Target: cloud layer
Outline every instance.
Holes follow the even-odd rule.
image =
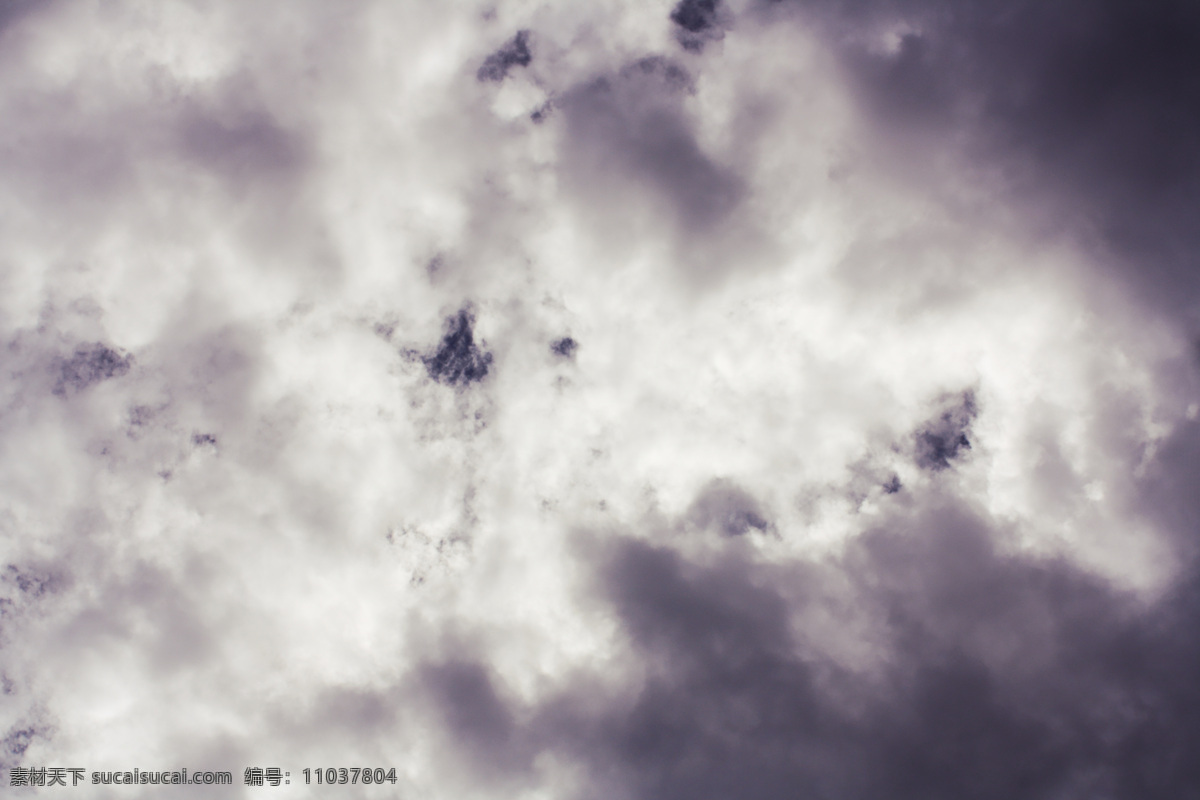
[[[0,395],[0,767],[100,770],[231,770],[222,798],[268,790],[241,786],[245,767],[282,767],[292,782],[270,792],[302,797],[304,767],[394,767],[396,784],[339,786],[339,796],[658,798],[1188,798],[1200,783],[1200,565],[1197,561],[1200,399],[1196,378],[1196,13],[1185,3],[612,2],[598,3],[279,3],[232,5],[25,2],[0,11],[0,322],[5,366]],[[145,787],[88,785],[79,797],[157,797]]]

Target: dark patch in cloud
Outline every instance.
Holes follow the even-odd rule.
[[[424,666],[420,682],[426,696],[433,701],[436,711],[454,743],[465,750],[471,763],[484,775],[521,772],[525,768],[524,748],[519,740],[519,732],[514,714],[498,692],[496,684],[488,668],[474,660],[460,659]]]
[[[674,60],[661,56],[649,56],[633,62],[621,70],[619,75],[627,81],[643,78],[660,83],[672,91],[672,96],[678,96],[678,92],[691,93],[695,88],[693,77],[689,71]]]
[[[915,435],[915,457],[918,465],[928,470],[939,471],[950,467],[952,461],[959,457],[963,450],[971,450],[971,444],[967,434],[977,414],[977,409],[973,392],[966,391],[934,419],[925,424]]]
[[[692,122],[683,109],[682,98],[691,91],[691,76],[674,62],[660,58],[646,58],[628,66],[615,75],[596,80],[571,92],[562,103],[567,119],[566,153],[571,180],[579,197],[602,214],[623,216],[649,199],[651,214],[667,213],[662,221],[672,223],[683,240],[704,239],[734,212],[743,195],[743,183],[733,171],[716,162],[699,146]]]
[[[0,34],[2,34],[9,28],[34,11],[51,5],[52,0],[3,0],[0,4]]]
[[[718,0],[682,0],[674,8],[670,15],[670,20],[690,33],[698,33],[715,26],[715,19]]]
[[[831,4],[802,1],[787,4],[832,27],[826,39],[836,41],[870,108],[887,120],[934,137],[952,135],[964,126],[973,133],[974,155],[1002,164],[1018,200],[1047,191],[1062,203],[1057,224],[1076,225],[1082,220],[1098,228],[1109,246],[1125,257],[1127,278],[1147,297],[1173,309],[1196,311],[1200,298],[1200,228],[1194,224],[1200,212],[1200,6],[1188,0],[1060,0],[1042,3],[987,0],[965,3],[925,0],[897,4],[886,0],[860,0]],[[892,48],[867,43],[887,27],[899,32]]]
[[[2,745],[5,755],[19,758],[23,755],[37,734],[37,729],[30,727],[12,729],[4,738]]]
[[[36,712],[25,717],[23,721],[13,725],[0,741],[0,769],[6,773],[14,767],[27,764],[25,755],[31,745],[37,740],[47,741],[54,731],[52,726],[46,724]],[[5,774],[3,778],[7,783],[9,775]]]
[[[120,377],[128,373],[133,362],[132,356],[98,342],[78,346],[73,355],[61,361],[59,368],[59,375],[53,390],[54,394],[62,396],[70,391],[77,392],[82,391],[99,382]]]
[[[218,439],[215,435],[208,433],[197,433],[192,436],[192,444],[198,447],[216,447],[218,443]]]
[[[725,480],[716,480],[707,485],[699,494],[688,510],[687,518],[690,523],[701,529],[713,529],[727,536],[740,536],[752,530],[766,532],[770,526],[758,502],[746,491]]]
[[[701,50],[706,42],[719,39],[724,35],[718,16],[721,0],[681,0],[670,13],[669,18],[678,28],[676,36],[681,45],[687,49],[695,51]]]
[[[887,482],[883,485],[883,489],[886,494],[894,494],[899,492],[904,487],[898,475],[893,474]]]
[[[532,54],[528,47],[529,35],[529,30],[521,30],[508,42],[494,53],[488,56],[477,71],[477,80],[481,82],[500,82],[506,78],[510,69],[514,67],[525,67],[532,63]]]
[[[184,153],[194,161],[220,175],[232,186],[243,189],[251,185],[291,177],[304,162],[304,149],[297,135],[285,129],[265,108],[257,107],[249,101],[226,98],[212,106],[196,106],[181,118],[179,133]]]
[[[573,358],[579,344],[572,337],[563,337],[552,342],[550,346],[551,351],[557,355],[566,358]]]
[[[631,658],[626,684],[613,690],[582,674],[523,713],[504,701],[483,665],[455,666],[439,689],[450,735],[474,737],[459,753],[466,761],[520,775],[540,750],[552,752],[586,771],[584,797],[617,796],[644,800],[837,798],[841,800],[957,798],[1054,800],[1079,797],[1164,800],[1200,796],[1200,572],[1191,561],[1156,602],[1137,598],[1061,558],[1041,558],[1010,550],[1000,528],[961,501],[925,497],[849,543],[841,554],[821,561],[768,562],[740,537],[719,538],[720,549],[691,555],[673,544],[620,535],[588,538],[579,556],[593,574],[596,601],[616,615]],[[711,486],[702,491],[694,508],[719,495]]]
[[[51,573],[32,571],[28,569],[22,569],[13,564],[8,564],[0,578],[0,582],[16,586],[21,593],[34,598],[39,598],[48,593],[60,590],[63,585],[63,579],[61,575]]]
[[[854,592],[838,606],[833,580],[811,569],[789,574],[732,552],[716,563],[696,563],[670,549],[632,540],[617,543],[601,574],[604,589],[649,672],[630,712],[581,723],[597,753],[588,758],[598,770],[620,769],[629,796],[639,798],[746,797],[930,798],[1174,797],[1194,790],[1198,770],[1200,692],[1188,676],[1200,667],[1194,579],[1147,615],[1102,582],[1066,565],[1005,556],[993,547],[986,525],[961,509],[941,508],[894,529],[874,532],[853,545],[836,574],[851,583]],[[822,653],[818,638],[797,634],[790,620],[811,615],[820,604],[856,609],[883,632],[876,676],[865,678]],[[798,603],[788,583],[812,586]]]
[[[1173,534],[1173,542],[1181,561],[1200,560],[1200,493],[1195,490],[1200,484],[1200,422],[1189,421],[1180,425],[1168,439],[1160,444],[1155,458],[1147,464],[1146,476],[1138,485],[1137,507],[1145,517],[1154,521],[1158,527]]]
[[[446,331],[437,349],[433,354],[422,358],[430,378],[446,385],[461,387],[484,380],[489,373],[493,358],[492,354],[482,349],[476,344],[473,333],[474,315],[470,307],[464,307],[446,321]]]
[[[669,549],[630,539],[616,544],[601,573],[605,591],[649,674],[637,689],[634,705],[626,715],[600,721],[596,762],[619,771],[629,797],[639,798],[824,796],[811,763],[835,755],[837,742],[822,710],[812,668],[794,653],[785,598],[756,581],[749,563],[737,556],[714,566],[696,564]]]
[[[146,405],[137,405],[130,408],[128,414],[129,425],[131,429],[138,429],[147,426],[153,422],[157,415],[155,409]]]

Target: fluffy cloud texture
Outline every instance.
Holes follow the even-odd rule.
[[[0,16],[0,328],[4,368],[0,382],[0,767],[51,768],[233,771],[234,787],[76,786],[72,797],[305,796],[304,767],[394,767],[396,784],[336,787],[342,798],[1134,798],[1200,798],[1199,386],[1197,382],[1200,16],[1188,2],[733,1],[139,3],[9,2]],[[242,787],[250,766],[289,770],[290,786]]]

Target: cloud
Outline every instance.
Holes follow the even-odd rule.
[[[494,53],[488,56],[477,72],[477,79],[482,82],[487,81],[499,82],[505,78],[511,68],[528,66],[532,61],[532,55],[528,47],[529,31],[518,31],[511,40]]]
[[[599,600],[614,610],[635,666],[629,680],[598,706],[590,701],[595,678],[550,696],[521,737],[488,688],[480,707],[491,723],[478,725],[476,735],[495,730],[483,752],[460,750],[469,760],[491,763],[521,738],[587,764],[586,786],[634,797],[740,796],[754,798],[792,797],[799,791],[819,797],[939,797],[1172,796],[1195,779],[1191,731],[1200,715],[1200,698],[1188,680],[1200,657],[1195,619],[1196,572],[1191,561],[1171,590],[1149,605],[1062,560],[1042,560],[1005,550],[1002,531],[957,501],[932,500],[912,510],[895,510],[828,562],[766,560],[736,539],[699,559],[668,543],[650,543],[640,536],[608,537],[586,552]],[[477,693],[463,690],[450,709]]]
[[[462,386],[481,381],[487,376],[493,359],[491,354],[483,350],[475,343],[472,328],[475,317],[469,308],[463,308],[447,320],[445,335],[433,354],[422,358],[430,377],[441,383],[454,386]]]
[[[679,29],[676,34],[681,45],[688,50],[701,51],[707,40],[719,40],[723,37],[719,17],[719,11],[723,10],[718,0],[682,0],[671,10],[670,19]]]
[[[564,173],[570,191],[581,204],[581,214],[607,239],[621,229],[636,231],[649,242],[665,239],[683,251],[679,260],[692,263],[689,279],[703,283],[729,268],[722,263],[729,246],[722,239],[738,241],[746,236],[739,228],[741,202],[746,188],[739,175],[701,147],[685,106],[694,79],[683,66],[658,56],[639,59],[610,74],[574,86],[559,102],[565,116]]]
[[[83,765],[87,770],[285,768],[299,797],[305,766],[396,768],[386,791],[414,797],[1185,797],[1195,783],[1196,662],[1197,383],[1188,215],[1195,185],[1188,139],[1192,13],[1182,5],[694,2],[596,3],[157,5],[43,3],[0,14],[0,358],[0,755],[5,767]],[[379,794],[362,783],[335,787],[341,797]]]
[[[53,393],[63,395],[68,389],[80,391],[97,382],[125,375],[131,367],[131,358],[107,347],[101,343],[92,343],[77,348],[72,356],[62,362],[59,377]]]
[[[1191,110],[1197,107],[1196,65],[1198,18],[1191,3],[1163,0],[1144,4],[1067,2],[1036,4],[919,2],[902,5],[861,1],[824,6],[804,2],[771,4],[773,14],[797,11],[826,25],[869,110],[885,125],[913,128],[934,147],[961,146],[964,133],[971,157],[995,164],[999,184],[1012,196],[1049,204],[1047,224],[1073,227],[1082,236],[1097,235],[1131,286],[1153,303],[1193,320],[1197,293],[1193,263],[1196,242],[1188,220],[1197,205],[1199,117]]]
[[[977,413],[973,394],[968,391],[963,394],[958,403],[953,404],[936,419],[931,421],[916,435],[917,459],[918,465],[931,470],[939,470],[948,468],[953,460],[972,448],[967,433],[971,422]]]
[[[565,358],[573,358],[578,347],[578,343],[570,337],[563,337],[556,340],[551,343],[551,350],[556,354]]]
[[[745,491],[725,481],[714,480],[699,495],[689,509],[689,520],[700,529],[714,529],[728,536],[742,535],[752,530],[765,531],[770,527],[755,499]]]

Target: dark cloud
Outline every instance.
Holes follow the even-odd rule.
[[[699,33],[714,26],[718,0],[682,0],[674,8],[670,15],[670,20],[690,33]]]
[[[1161,529],[1172,533],[1174,546],[1183,560],[1200,559],[1200,495],[1194,488],[1200,485],[1200,423],[1191,421],[1180,426],[1171,437],[1161,443],[1153,460],[1148,464],[1147,475],[1138,487],[1136,506]]]
[[[456,745],[470,754],[470,761],[486,773],[516,770],[519,766],[520,751],[517,740],[517,728],[513,713],[499,695],[489,670],[483,665],[471,660],[456,660],[426,666],[422,673],[422,684]]]
[[[551,350],[557,355],[567,358],[573,358],[579,344],[572,337],[563,337],[551,343]]]
[[[933,419],[926,423],[915,435],[915,456],[917,464],[923,468],[934,471],[944,470],[951,466],[951,462],[963,455],[962,451],[971,449],[971,444],[967,434],[977,414],[977,409],[974,394],[968,390],[953,401]]]
[[[198,447],[216,447],[218,441],[215,435],[208,433],[197,433],[192,436],[192,443]]]
[[[499,82],[504,80],[511,68],[528,66],[532,61],[532,54],[528,47],[529,31],[521,30],[511,40],[494,53],[488,56],[477,71],[477,79],[481,82]]]
[[[746,491],[725,480],[716,480],[707,485],[693,502],[686,517],[690,523],[701,529],[713,529],[728,536],[744,535],[753,529],[764,533],[770,527],[758,502]]]
[[[2,744],[4,751],[6,755],[18,757],[22,756],[32,742],[36,734],[35,728],[21,728],[10,731],[5,737]]]
[[[1200,297],[1200,229],[1193,223],[1200,211],[1200,6],[1185,0],[1150,0],[1141,4],[1114,0],[1057,0],[1043,3],[982,0],[975,2],[858,0],[829,4],[802,1],[771,4],[777,8],[800,9],[823,24],[855,77],[867,105],[897,132],[897,125],[941,139],[963,129],[972,131],[972,154],[1002,167],[1015,201],[1058,197],[1058,219],[1040,220],[1044,224],[1097,229],[1128,266],[1124,274],[1147,297],[1170,308],[1195,311]]]
[[[718,15],[721,4],[719,0],[681,0],[670,12],[669,18],[678,28],[676,35],[681,45],[690,50],[701,50],[706,42],[721,38],[723,31]]]
[[[30,748],[51,739],[56,731],[54,726],[47,721],[43,713],[32,710],[23,715],[20,720],[11,726],[0,740],[0,768],[4,773],[4,780],[8,781],[8,770],[15,766],[28,766],[26,753]],[[12,688],[5,677],[5,695],[10,694]]]
[[[452,386],[464,386],[481,381],[488,376],[493,359],[492,354],[484,350],[475,342],[473,333],[474,315],[470,308],[464,307],[446,321],[446,331],[436,351],[422,359],[430,377],[441,383]]]
[[[34,11],[50,6],[53,0],[4,0],[0,5],[0,35],[9,28]]]
[[[25,754],[29,747],[34,744],[36,740],[48,738],[49,732],[38,727],[26,724],[21,724],[10,729],[0,741],[0,766],[4,771],[4,781],[9,781],[9,771],[12,767],[24,765],[26,761]]]
[[[928,498],[921,507],[896,515],[849,543],[842,554],[828,561],[769,562],[755,555],[740,537],[726,538],[716,555],[687,555],[678,547],[630,537],[595,539],[585,549],[599,600],[616,614],[635,664],[625,688],[603,695],[587,677],[544,701],[523,727],[479,664],[456,666],[437,679],[449,730],[464,741],[459,754],[469,762],[521,771],[535,752],[547,749],[577,761],[593,779],[582,797],[616,796],[665,800],[736,796],[756,800],[802,796],[818,798],[1157,798],[1200,797],[1200,686],[1200,573],[1190,565],[1164,596],[1150,604],[1063,560],[1022,555],[1006,547],[1002,529],[959,501]],[[711,506],[715,497],[746,497],[708,486],[692,508]]]
[[[129,372],[133,361],[132,356],[98,342],[79,346],[71,357],[61,360],[59,368],[59,375],[53,390],[56,395],[64,395],[68,393],[81,391],[99,382],[122,376]]]

